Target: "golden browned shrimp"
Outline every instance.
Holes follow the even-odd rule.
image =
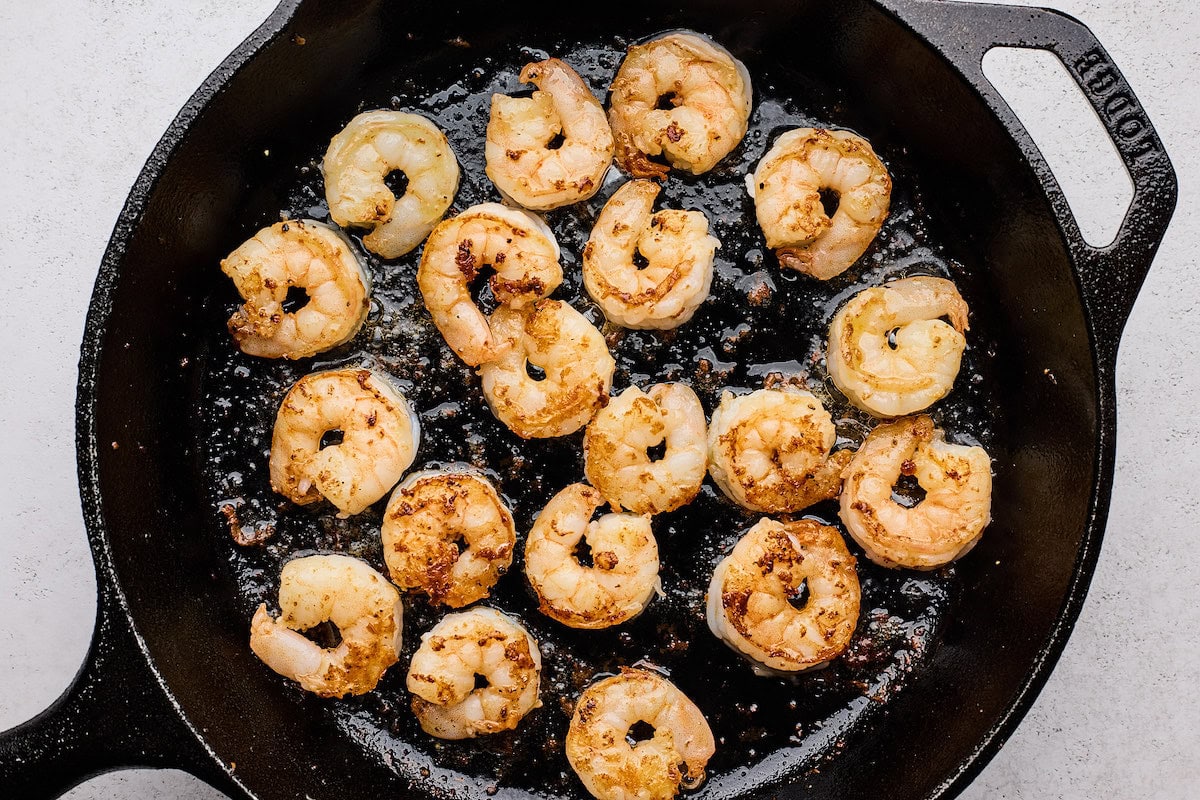
[[[310,374],[298,380],[285,397],[275,421],[270,457],[270,480],[272,488],[297,504],[308,504],[326,498],[338,508],[341,517],[358,514],[388,493],[412,462],[420,441],[419,421],[403,395],[383,375],[364,369],[343,369]],[[322,437],[333,431],[342,432],[342,442],[322,447]]]
[[[731,553],[716,566],[707,595],[707,623],[716,636],[751,660],[757,673],[764,676],[776,672],[796,672],[823,667],[847,647],[857,624],[861,592],[854,560],[836,529],[807,519],[784,522],[763,518],[744,535]],[[801,609],[794,606],[791,601],[807,589],[807,600]]]
[[[377,110],[359,114],[331,140],[322,165],[331,218],[340,226],[370,228],[362,242],[368,249],[386,258],[398,258],[415,248],[447,211],[457,190],[460,174],[457,162],[444,135],[433,122],[420,115],[387,110]],[[384,181],[394,171],[402,171],[408,181],[405,190],[398,198]]]
[[[602,335],[586,318],[567,303],[546,299],[526,311],[500,307],[490,319],[498,356],[480,367],[483,390],[493,414],[521,438],[542,438],[568,435],[583,427],[608,401],[615,364]],[[530,376],[528,365],[540,368],[545,374],[539,379]]]
[[[586,431],[584,439],[585,471],[588,479],[615,509],[626,508],[636,513],[655,514],[672,511],[692,501],[700,490],[707,468],[706,425],[704,411],[694,391],[684,383],[655,384],[645,393],[636,387],[630,387],[596,414]],[[652,461],[648,450],[661,444],[666,445],[662,458]]]
[[[560,491],[539,514],[529,534],[525,551],[526,574],[539,599],[539,609],[548,616],[570,627],[589,629],[606,628],[626,621],[640,614],[660,585],[658,578],[659,561],[657,544],[652,532],[649,516],[624,513],[609,513],[592,522],[591,517],[604,501],[598,490],[577,482]],[[577,559],[575,551],[581,540],[585,540],[591,552],[592,566],[586,568]]]
[[[963,333],[968,329],[968,307],[952,282],[946,279],[922,276],[902,279],[858,293],[835,314],[830,327],[827,366],[832,381],[854,405],[878,417],[895,417],[923,410],[949,393],[957,376],[966,343]],[[950,324],[939,319],[948,316]]]
[[[708,433],[709,471],[716,483],[731,500],[748,509],[772,513],[796,512],[818,502],[836,497],[841,489],[841,471],[852,455],[847,451],[829,454],[836,440],[836,431],[829,414],[810,392],[791,389],[762,389],[738,397],[726,391],[712,417]]]
[[[486,173],[502,194],[526,208],[542,211],[586,200],[598,190],[613,157],[613,139],[604,110],[589,88],[571,67],[559,59],[551,59],[525,65],[519,76],[521,83],[532,83],[539,88],[529,98],[516,98],[494,93],[485,144]]]
[[[668,680],[648,670],[622,668],[621,674],[603,679],[586,688],[578,700],[566,737],[566,754],[569,762],[590,794],[599,800],[669,800],[677,795],[680,787],[695,789],[704,781],[706,764],[715,752],[715,740],[705,717],[693,702]],[[631,728],[641,721],[654,729],[651,739],[631,744],[627,738]]]
[[[427,594],[432,602],[458,608],[487,597],[492,587],[511,564],[516,540],[515,527],[511,513],[487,479],[473,470],[425,470],[410,475],[393,492],[383,519],[381,533],[385,560],[393,581],[403,589],[417,589]]]
[[[768,246],[774,250],[781,265],[825,281],[852,267],[872,242],[889,212],[891,180],[886,168],[866,140],[847,131],[804,128],[785,132],[746,180],[751,196],[755,198],[756,214]],[[837,210],[829,217],[822,202],[822,193],[830,194],[837,199]]]
[[[239,347],[250,355],[274,358],[298,359],[311,356],[349,341],[360,328],[368,313],[370,281],[357,256],[343,238],[331,228],[310,220],[289,220],[264,228],[221,261],[221,270],[233,280],[244,302],[229,320],[228,327]],[[291,288],[304,289],[307,299],[303,306],[290,312],[283,308]]]
[[[347,694],[360,694],[373,690],[386,670],[398,660],[402,631],[402,606],[398,592],[384,577],[359,559],[342,555],[314,555],[291,560],[282,568],[279,592],[280,618],[272,618],[263,604],[256,610],[251,625],[250,649],[271,669],[299,683],[303,689],[325,697],[341,697]],[[342,638],[335,648],[324,649],[300,633],[327,621],[334,622]]]
[[[660,186],[650,180],[633,180],[621,186],[608,201],[599,215],[583,252],[583,276],[586,289],[611,322],[625,327],[639,329],[669,329],[687,322],[708,296],[712,281],[714,253],[721,243],[708,233],[708,221],[703,212],[673,209],[651,213]],[[638,254],[646,260],[645,267],[634,263]]]
[[[412,708],[425,732],[438,738],[458,740],[513,729],[529,711],[541,705],[539,698],[541,660],[536,640],[514,619],[490,608],[476,607],[463,612],[450,614],[421,637],[421,646],[413,656],[407,678],[407,688],[412,694]],[[484,686],[477,683],[479,677],[483,678]]]
[[[609,117],[615,141],[617,165],[634,177],[661,178],[666,176],[669,168],[650,159],[661,154],[674,168],[697,174],[707,172],[738,145],[747,131],[752,95],[751,80],[743,64],[722,47],[695,33],[671,33],[630,48],[612,83]]]
[[[979,540],[990,519],[991,459],[981,447],[948,444],[928,416],[920,415],[881,425],[871,432],[846,469],[840,516],[850,534],[864,549],[869,559],[884,566],[931,570],[964,556]],[[893,500],[893,487],[902,475],[914,476],[926,495],[914,507],[906,507]]]

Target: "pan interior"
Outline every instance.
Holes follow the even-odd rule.
[[[581,19],[551,29],[426,10],[403,19],[367,3],[360,15],[299,17],[203,115],[166,171],[131,242],[106,341],[105,381],[97,409],[100,441],[135,445],[105,452],[106,512],[132,613],[160,669],[207,740],[251,790],[263,796],[374,796],[383,781],[444,796],[585,796],[563,756],[562,743],[574,698],[593,678],[636,663],[660,668],[703,709],[719,742],[702,797],[753,796],[788,784],[852,797],[890,783],[895,797],[920,796],[932,785],[918,753],[937,761],[935,774],[946,775],[1010,700],[1055,614],[1078,542],[1057,531],[1083,530],[1083,502],[1032,512],[1055,474],[1089,487],[1087,461],[1068,442],[1088,432],[1087,347],[1058,329],[1083,329],[1068,266],[1043,221],[1022,229],[991,228],[1028,196],[1023,173],[957,170],[971,155],[913,138],[933,128],[920,98],[904,120],[884,86],[864,83],[861,51],[890,35],[892,70],[938,65],[872,6],[769,8],[735,21],[719,8],[631,17],[616,33],[598,34]],[[525,442],[489,415],[476,377],[444,345],[415,290],[416,253],[385,263],[354,242],[375,281],[370,316],[353,342],[315,359],[291,363],[250,358],[237,351],[223,326],[237,299],[216,263],[253,232],[283,217],[327,218],[319,163],[329,138],[359,110],[394,108],[427,114],[445,130],[464,172],[453,210],[500,198],[483,173],[483,144],[490,93],[517,91],[520,66],[551,54],[569,61],[602,99],[627,44],[656,32],[685,25],[712,35],[745,61],[755,84],[754,111],[746,140],[712,172],[696,179],[671,173],[661,205],[703,210],[720,241],[712,294],[693,321],[668,334],[603,328],[618,365],[613,391],[670,380],[692,384],[710,415],[724,389],[748,390],[785,381],[814,391],[834,414],[841,446],[855,447],[872,423],[831,389],[822,360],[828,320],[855,291],[907,274],[952,277],[973,310],[968,348],[954,392],[930,412],[952,440],[982,443],[996,460],[996,521],[966,563],[930,573],[884,570],[859,557],[863,612],[850,651],[827,669],[792,679],[758,678],[704,626],[703,598],[713,566],[758,516],[725,502],[709,481],[693,505],[655,519],[665,594],[634,622],[603,632],[573,632],[540,615],[522,574],[521,545],[535,515],[555,491],[583,477],[580,436]],[[514,510],[519,556],[486,603],[519,616],[543,651],[543,703],[513,732],[461,743],[435,741],[421,732],[409,709],[403,671],[420,638],[444,613],[417,597],[405,601],[405,652],[375,692],[361,698],[327,702],[305,694],[255,661],[246,644],[250,616],[259,603],[273,604],[281,564],[310,551],[353,553],[384,570],[378,535],[382,506],[343,521],[327,506],[298,508],[270,492],[265,468],[275,412],[288,386],[308,371],[347,365],[378,368],[395,378],[420,414],[424,437],[413,469],[463,461],[487,469]],[[781,131],[798,125],[851,128],[871,140],[894,180],[891,216],[865,258],[841,278],[823,284],[780,271],[757,229],[743,179]],[[563,248],[564,285],[554,294],[603,324],[581,287],[579,255],[602,203],[623,180],[614,169],[594,200],[546,215]],[[962,747],[937,749],[937,720],[914,724],[912,741],[887,740],[908,757],[890,769],[874,749],[898,719],[914,720],[915,701],[967,736]],[[830,34],[811,59],[799,59],[785,44],[778,18]],[[262,548],[234,545],[221,506],[234,505],[243,527],[273,526],[275,534]],[[1056,323],[1030,313],[1022,265],[1034,256],[1044,259],[1040,307],[1059,311]],[[963,715],[971,672],[991,658],[995,680],[974,699],[983,718]],[[1006,163],[998,128],[963,108],[957,112]],[[1028,388],[1046,370],[1062,375],[1063,391],[1050,399]],[[943,76],[945,97],[962,101],[970,96]],[[837,525],[833,503],[809,513]],[[139,382],[157,372],[162,378],[149,396]],[[919,89],[943,85],[917,70]],[[285,79],[308,90],[271,92]],[[154,269],[164,263],[178,270],[167,282]],[[1053,547],[1027,546],[1052,531]],[[152,553],[139,546],[137,531],[152,539]]]

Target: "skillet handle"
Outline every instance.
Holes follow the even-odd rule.
[[[1120,335],[1164,235],[1177,201],[1177,181],[1174,169],[1148,117],[1127,82],[1096,37],[1083,23],[1059,11],[1030,7],[919,0],[883,0],[905,22],[926,38],[965,75],[1009,130],[1029,160],[1040,167],[1038,173],[1055,212],[1076,267],[1100,363],[1107,371],[1114,368]],[[996,46],[1045,49],[1058,57],[1096,112],[1133,181],[1133,198],[1112,244],[1094,248],[1084,240],[1061,189],[1032,140],[1008,104],[983,74],[982,61],[986,52]]]
[[[100,592],[95,632],[83,666],[66,692],[42,713],[15,728],[0,732],[0,786],[5,797],[56,798],[89,777],[123,767],[182,768],[230,796],[245,796],[218,765],[187,726],[145,660],[136,634],[132,631],[115,594],[98,569]]]

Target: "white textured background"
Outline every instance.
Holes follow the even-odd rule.
[[[272,10],[273,0],[178,0],[62,0],[53,4],[0,0],[0,267],[7,276],[0,308],[0,419],[8,435],[0,460],[0,730],[32,716],[59,696],[79,667],[92,631],[95,586],[76,495],[73,442],[75,368],[85,312],[98,262],[127,191],[160,135],[196,86]],[[965,795],[969,800],[1024,798],[1151,798],[1181,800],[1200,797],[1200,605],[1195,592],[1200,549],[1193,504],[1200,496],[1200,355],[1200,280],[1197,276],[1200,103],[1194,77],[1200,74],[1200,12],[1190,0],[1061,0],[1049,3],[1087,22],[1126,74],[1174,159],[1182,183],[1179,210],[1125,333],[1118,372],[1120,430],[1116,479],[1108,534],[1090,596],[1066,652],[1035,706],[1008,744]],[[995,53],[986,64],[1047,151],[1087,232],[1106,242],[1128,196],[1127,180],[1107,167],[1112,158],[1101,134],[1087,130],[1086,106],[1062,74],[1033,72],[1047,60],[1020,61]],[[71,798],[221,797],[188,775],[169,771],[129,771],[96,778],[69,793]]]

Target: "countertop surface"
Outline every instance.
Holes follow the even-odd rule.
[[[200,82],[273,9],[273,0],[179,0],[66,0],[53,5],[0,2],[0,208],[7,223],[0,239],[0,263],[11,281],[0,310],[0,418],[10,437],[0,464],[0,663],[0,730],[35,716],[64,690],[81,664],[94,624],[95,584],[76,488],[73,409],[79,341],[97,266],[129,187],[164,129]],[[1195,599],[1200,542],[1190,503],[1200,501],[1200,356],[1200,279],[1197,275],[1200,99],[1193,78],[1200,73],[1200,14],[1188,0],[1061,0],[1050,4],[1087,22],[1129,79],[1175,162],[1181,185],[1179,209],[1125,331],[1118,367],[1119,429],[1116,474],[1108,531],[1089,597],[1064,655],[1033,708],[1005,747],[963,796],[971,800],[1021,798],[1195,798],[1200,790],[1200,603]],[[989,56],[987,67],[1048,154],[1086,231],[1102,244],[1116,227],[1128,197],[1128,180],[1108,163],[1115,158],[1066,76],[1048,57],[1020,60],[1007,51]],[[133,770],[100,776],[71,790],[71,798],[219,798],[214,791],[181,771]]]

